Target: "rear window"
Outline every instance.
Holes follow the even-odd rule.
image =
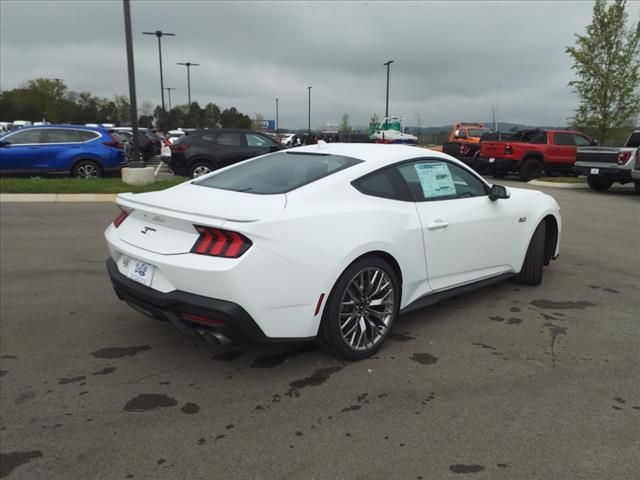
[[[629,148],[636,148],[640,147],[640,132],[634,132],[628,139],[626,147]]]
[[[194,183],[199,185],[227,190],[260,194],[276,194],[285,193],[361,162],[362,161],[353,158],[326,154],[316,154],[296,152],[279,152],[242,163],[227,170]]]

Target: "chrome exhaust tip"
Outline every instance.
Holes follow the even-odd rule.
[[[202,330],[198,330],[198,333],[205,341],[219,345],[227,345],[231,343],[231,340],[225,335],[219,332],[215,331]]]

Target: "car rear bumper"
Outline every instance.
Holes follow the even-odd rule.
[[[614,180],[625,180],[629,181],[632,179],[631,170],[618,168],[611,164],[603,164],[592,163],[584,165],[575,165],[573,168],[574,173],[586,176],[593,175]]]
[[[138,283],[128,278],[120,272],[114,260],[110,257],[106,263],[108,272],[115,292],[119,299],[126,302],[137,311],[157,319],[169,321],[180,330],[184,332],[218,332],[238,343],[267,341],[267,337],[247,312],[240,306],[232,302],[200,296],[176,290],[171,292],[163,293]]]

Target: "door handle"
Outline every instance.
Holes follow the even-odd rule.
[[[427,225],[427,229],[432,230],[434,230],[446,228],[449,226],[449,223],[445,221],[439,219],[435,221],[434,222]]]

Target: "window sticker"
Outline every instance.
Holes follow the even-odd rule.
[[[452,176],[446,163],[442,162],[433,162],[429,163],[419,163],[414,165],[417,174],[420,182],[425,199],[429,199],[456,195],[456,191]]]

